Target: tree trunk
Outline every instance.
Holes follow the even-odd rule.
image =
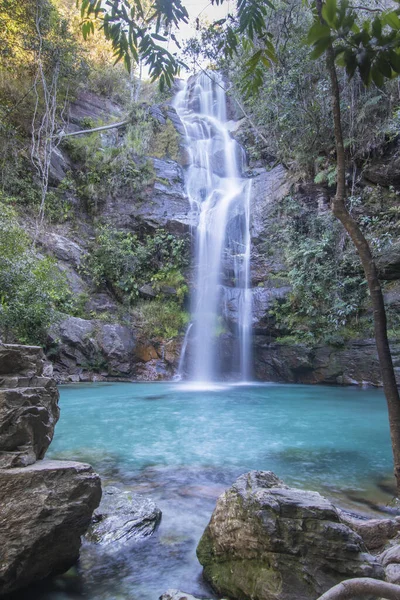
[[[400,496],[400,401],[387,334],[387,321],[382,291],[375,263],[369,245],[358,224],[353,218],[346,207],[346,189],[345,154],[341,121],[340,100],[340,92],[335,64],[333,48],[331,44],[326,50],[326,64],[330,79],[334,122],[334,129],[337,159],[337,185],[336,194],[332,202],[332,212],[340,220],[356,247],[364,270],[370,294],[373,311],[375,337],[384,391],[388,407],[390,430],[394,463],[394,472],[396,479],[398,496]],[[321,0],[317,0],[317,7],[321,21],[323,21],[321,13],[322,4]]]
[[[400,600],[400,586],[393,584],[370,578],[354,578],[340,583],[329,590],[321,596],[318,600],[349,600],[356,597],[358,598],[363,597],[370,598],[372,595],[386,600]]]

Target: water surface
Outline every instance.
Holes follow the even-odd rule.
[[[102,476],[104,482],[126,487],[152,497],[164,513],[161,524],[155,536],[113,555],[85,543],[78,571],[23,595],[24,599],[71,600],[82,598],[89,600],[155,600],[170,586],[207,598],[212,595],[201,579],[201,569],[195,557],[195,547],[210,517],[218,495],[241,474],[251,469],[272,470],[288,483],[322,491],[331,497],[352,496],[357,506],[364,510],[372,499],[382,503],[390,499],[376,487],[391,471],[391,451],[385,399],[382,391],[371,389],[266,384],[250,386],[222,386],[204,392],[169,383],[137,384],[118,383],[65,386],[61,388],[61,416],[48,457],[77,459],[90,462]]]

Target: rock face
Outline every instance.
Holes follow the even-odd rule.
[[[54,381],[51,377],[52,367],[45,359],[42,348],[0,344],[0,543],[2,550],[0,565],[0,596],[18,589],[51,574],[66,571],[78,558],[82,535],[88,527],[93,510],[98,506],[101,496],[100,479],[89,465],[70,462],[42,460],[53,436],[55,425],[59,417],[58,392]]]
[[[372,577],[380,579],[384,576],[383,570],[374,557],[366,553],[361,537],[340,521],[338,512],[330,502],[317,493],[289,488],[271,472],[254,472],[242,476],[219,499],[213,514],[197,548],[198,557],[204,569],[204,576],[218,593],[235,598],[258,600],[313,600],[344,579],[352,577]]]
[[[170,589],[160,596],[159,600],[198,600],[198,599],[194,597],[194,596],[175,589]]]
[[[396,280],[400,279],[400,242],[399,242],[392,245],[392,247],[378,257],[376,261],[377,266],[380,278],[387,280]]]
[[[54,362],[55,376],[58,381],[79,381],[127,379],[149,380],[166,379],[171,378],[174,372],[175,364],[179,357],[179,350],[174,339],[156,348],[149,343],[144,343],[135,337],[136,332],[129,327],[115,323],[105,323],[99,320],[82,319],[77,317],[69,317],[54,327],[51,336],[51,342],[57,349],[53,357]]]
[[[44,460],[24,468],[0,470],[0,542],[2,550],[2,559],[0,563],[0,594],[5,594],[54,573],[66,571],[77,560],[81,543],[80,538],[89,525],[92,513],[100,501],[101,493],[100,480],[89,465],[80,463]]]
[[[92,523],[86,535],[87,540],[107,546],[112,546],[113,550],[120,549],[121,545],[149,536],[155,531],[161,520],[161,512],[151,500],[140,495],[114,487],[110,486],[104,488],[101,503],[94,513]]]
[[[260,380],[284,382],[316,384],[320,383],[335,384],[367,384],[381,387],[382,382],[376,348],[374,340],[362,340],[349,343],[343,347],[326,346],[308,347],[300,345],[287,345],[271,342],[266,337],[259,336],[255,337],[255,376]],[[391,344],[392,356],[397,380],[400,385],[400,344]]]
[[[22,467],[32,464],[38,459],[42,459],[53,437],[55,425],[59,417],[58,399],[59,394],[53,379],[43,376],[44,372],[48,372],[48,366],[41,348],[9,345],[1,345],[0,350],[0,367],[1,371],[0,380],[0,468]]]

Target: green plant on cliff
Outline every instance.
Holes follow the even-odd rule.
[[[133,315],[141,330],[143,335],[147,338],[161,337],[165,339],[170,339],[176,337],[181,334],[190,319],[190,315],[182,307],[178,302],[171,300],[160,299],[149,301],[140,301],[134,309]]]
[[[30,240],[18,223],[17,216],[15,210],[5,203],[0,201],[0,332],[6,341],[14,341],[30,344],[41,344],[45,343],[47,331],[52,324],[57,321],[61,312],[71,310],[73,306],[72,296],[69,290],[65,276],[58,268],[56,262],[50,258],[39,258],[32,249]]]
[[[88,255],[84,268],[98,286],[105,285],[122,301],[133,302],[138,299],[140,287],[147,283],[154,283],[154,290],[156,295],[165,286],[176,286],[176,299],[181,301],[187,289],[181,270],[188,265],[188,246],[186,238],[179,238],[162,229],[157,230],[154,234],[146,234],[141,238],[136,234],[119,230],[103,225],[98,228],[97,234],[91,250]]]
[[[272,242],[283,248],[288,269],[287,278],[292,290],[284,302],[277,302],[272,312],[280,329],[290,336],[293,341],[311,343],[320,341],[338,343],[342,340],[343,329],[357,324],[365,307],[367,296],[366,288],[354,249],[345,236],[342,228],[327,210],[318,214],[314,207],[308,207],[303,205],[293,197],[287,197],[279,209],[286,222],[285,228],[275,231]]]

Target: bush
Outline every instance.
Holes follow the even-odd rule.
[[[178,238],[162,229],[157,230],[154,234],[147,234],[141,240],[137,235],[130,232],[120,231],[104,225],[99,228],[94,242],[83,269],[94,281],[97,286],[105,285],[121,300],[126,300],[132,304],[139,296],[139,290],[142,285],[154,281],[154,288],[161,290],[162,286],[167,285],[175,287],[179,301],[183,300],[187,288],[182,274],[180,270],[188,264],[188,245],[186,240]]]
[[[72,306],[72,296],[68,288],[65,275],[59,270],[55,261],[50,258],[39,258],[31,248],[31,242],[18,223],[15,211],[4,203],[0,201],[0,330],[7,341],[16,341],[27,344],[41,344],[45,342],[48,329],[60,317],[61,311],[68,311]]]
[[[188,323],[190,319],[189,314],[181,308],[179,304],[173,301],[154,300],[152,301],[141,301],[135,309],[134,314],[144,335],[148,338],[160,337],[168,339],[174,338],[180,334]]]

